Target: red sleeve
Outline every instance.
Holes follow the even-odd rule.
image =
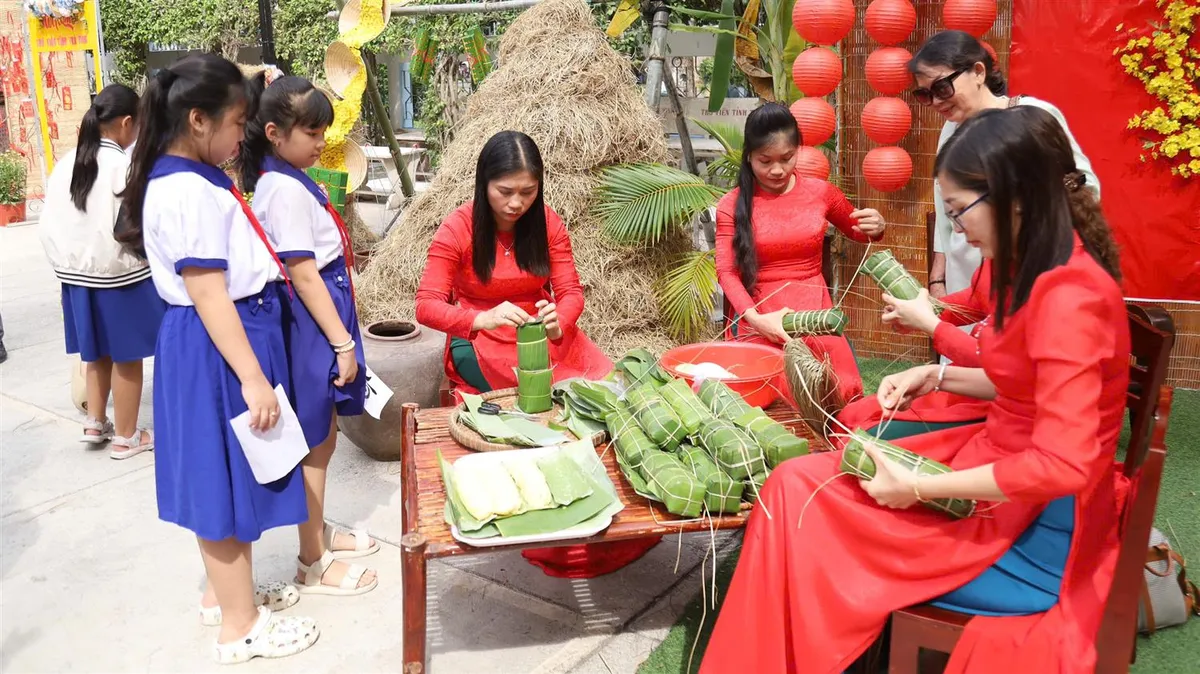
[[[935,350],[940,354],[949,358],[956,366],[969,367],[982,367],[979,352],[979,344],[978,339],[963,331],[946,321],[941,321],[936,327],[932,337]]]
[[[715,239],[715,261],[719,283],[726,297],[737,314],[741,315],[754,306],[754,302],[743,283],[738,269],[734,250],[735,216],[737,190],[731,192],[718,203]]]
[[[1055,274],[1056,279],[1042,279],[1047,288],[1038,294],[1036,286],[1025,309],[1031,311],[1026,329],[1026,344],[1036,372],[1035,389],[1036,410],[1030,447],[994,463],[994,475],[1000,490],[1010,499],[1016,501],[1045,501],[1082,492],[1088,484],[1092,466],[1101,459],[1102,448],[1100,437],[1102,374],[1102,361],[1116,357],[1116,330],[1104,297],[1085,279],[1073,280],[1070,274]]]
[[[956,326],[970,325],[978,322],[991,314],[990,281],[990,261],[984,260],[982,264],[975,272],[969,287],[961,291],[944,296],[941,301],[947,309],[940,315],[940,320]]]
[[[417,322],[452,336],[471,340],[474,318],[481,312],[460,307],[450,302],[459,269],[470,263],[470,233],[469,222],[459,209],[446,218],[436,232],[428,254],[427,262],[415,298],[415,311]]]
[[[875,237],[868,237],[864,234],[854,229],[858,222],[849,215],[856,210],[840,189],[826,181],[825,186],[826,219],[832,223],[847,237],[859,243],[865,243],[882,239],[882,235]]]
[[[575,265],[569,236],[566,228],[558,214],[547,207],[546,216],[550,258],[550,281],[560,325],[563,330],[564,338],[573,333],[584,308],[584,296]]]

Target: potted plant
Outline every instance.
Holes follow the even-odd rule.
[[[26,221],[26,189],[27,167],[25,157],[13,151],[7,151],[0,155],[0,225],[5,225]]]

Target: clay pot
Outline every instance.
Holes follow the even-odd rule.
[[[6,226],[12,224],[18,224],[26,221],[26,202],[22,201],[15,204],[0,204],[0,226]]]
[[[377,461],[396,461],[400,459],[401,407],[403,403],[414,402],[424,407],[436,407],[439,401],[439,387],[444,377],[443,356],[447,338],[444,333],[407,321],[388,320],[373,323],[361,329],[366,362],[374,374],[395,392],[378,420],[367,414],[338,418],[339,429],[369,456]]]

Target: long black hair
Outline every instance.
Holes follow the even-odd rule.
[[[489,282],[495,264],[496,236],[495,220],[488,197],[489,182],[523,170],[529,172],[538,183],[538,194],[531,206],[516,222],[514,233],[514,252],[519,269],[538,276],[549,274],[549,249],[544,200],[544,170],[542,157],[536,143],[526,134],[512,130],[500,132],[491,137],[482,149],[477,163],[473,209],[472,259],[475,275],[484,283]]]
[[[743,283],[748,292],[753,292],[759,268],[752,225],[753,199],[757,183],[751,163],[752,153],[772,143],[782,134],[787,143],[798,148],[802,142],[801,133],[794,117],[786,106],[778,103],[768,102],[750,113],[746,118],[741,164],[738,181],[738,194],[735,211],[735,230],[733,244],[737,266]]]
[[[87,199],[98,175],[98,155],[102,138],[102,126],[125,117],[137,118],[139,98],[134,90],[122,84],[112,84],[103,88],[93,101],[92,105],[83,117],[80,127],[70,186],[71,200],[78,210],[86,212]]]
[[[190,111],[197,108],[211,119],[219,119],[230,106],[245,102],[247,116],[253,116],[256,101],[241,71],[231,62],[215,54],[201,53],[184,57],[167,68],[160,69],[150,77],[141,100],[138,112],[139,131],[124,192],[123,217],[119,218],[115,233],[116,239],[141,256],[145,256],[143,240],[143,207],[150,173],[156,161],[188,127]]]
[[[954,71],[973,67],[975,63],[983,64],[985,71],[985,84],[994,96],[1002,96],[1007,94],[1007,81],[991,54],[979,39],[963,31],[949,30],[937,33],[927,40],[908,63],[908,71],[915,76],[923,66],[941,66]]]
[[[1010,109],[987,109],[963,123],[938,153],[934,174],[947,177],[963,189],[985,195],[994,212],[996,244],[992,266],[992,292],[996,302],[996,328],[1003,327],[1003,318],[1016,312],[1028,299],[1034,283],[1041,274],[1067,262],[1072,254],[1077,231],[1087,251],[1115,280],[1121,279],[1116,246],[1098,203],[1091,191],[1083,188],[1083,174],[1076,169],[1070,143],[1062,128],[1050,113],[1033,106],[1020,106]],[[1020,225],[1016,226],[1018,206]]]
[[[239,175],[242,191],[253,192],[261,173],[264,159],[272,152],[271,143],[266,133],[266,126],[272,122],[286,135],[296,128],[312,131],[329,126],[333,122],[334,112],[332,104],[327,96],[306,79],[294,76],[284,76],[266,87],[266,72],[264,71],[250,79],[250,88],[259,98],[257,114],[247,122],[244,139],[240,147],[238,158]]]

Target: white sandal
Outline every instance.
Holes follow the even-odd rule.
[[[320,633],[313,619],[304,617],[275,617],[270,610],[264,607],[259,607],[259,617],[249,633],[239,640],[225,644],[215,643],[213,652],[215,660],[220,664],[234,664],[246,662],[256,657],[279,658],[297,654],[311,647],[317,640]]]
[[[274,611],[280,611],[295,605],[300,600],[300,593],[294,585],[280,581],[273,581],[255,586],[255,599],[256,605],[265,607]],[[206,607],[201,605],[199,609],[202,626],[218,626],[222,624],[222,614],[220,606]]]
[[[323,538],[325,549],[331,551],[334,559],[348,559],[369,556],[379,551],[380,547],[377,541],[373,540],[364,529],[346,530],[342,532],[353,537],[355,541],[355,547],[351,550],[334,550],[334,539],[339,530],[332,524],[326,521],[323,531]]]
[[[146,429],[137,428],[132,437],[113,436],[110,451],[111,458],[118,460],[126,459],[146,451],[154,450],[154,441],[152,433]],[[145,443],[141,441],[144,433],[146,438]]]
[[[321,579],[335,560],[332,553],[327,549],[319,560],[311,566],[306,566],[298,560],[298,568],[304,575],[304,583],[296,588],[302,594],[312,594],[338,596],[355,596],[364,594],[374,589],[378,583],[378,577],[372,579],[370,583],[360,587],[359,583],[362,577],[368,569],[360,564],[350,564],[340,584],[336,586],[323,584]]]
[[[102,444],[114,438],[115,431],[113,423],[111,419],[102,422],[92,417],[87,417],[83,423],[84,432],[80,438],[80,442],[88,444]],[[86,431],[96,431],[96,434],[90,434]]]

